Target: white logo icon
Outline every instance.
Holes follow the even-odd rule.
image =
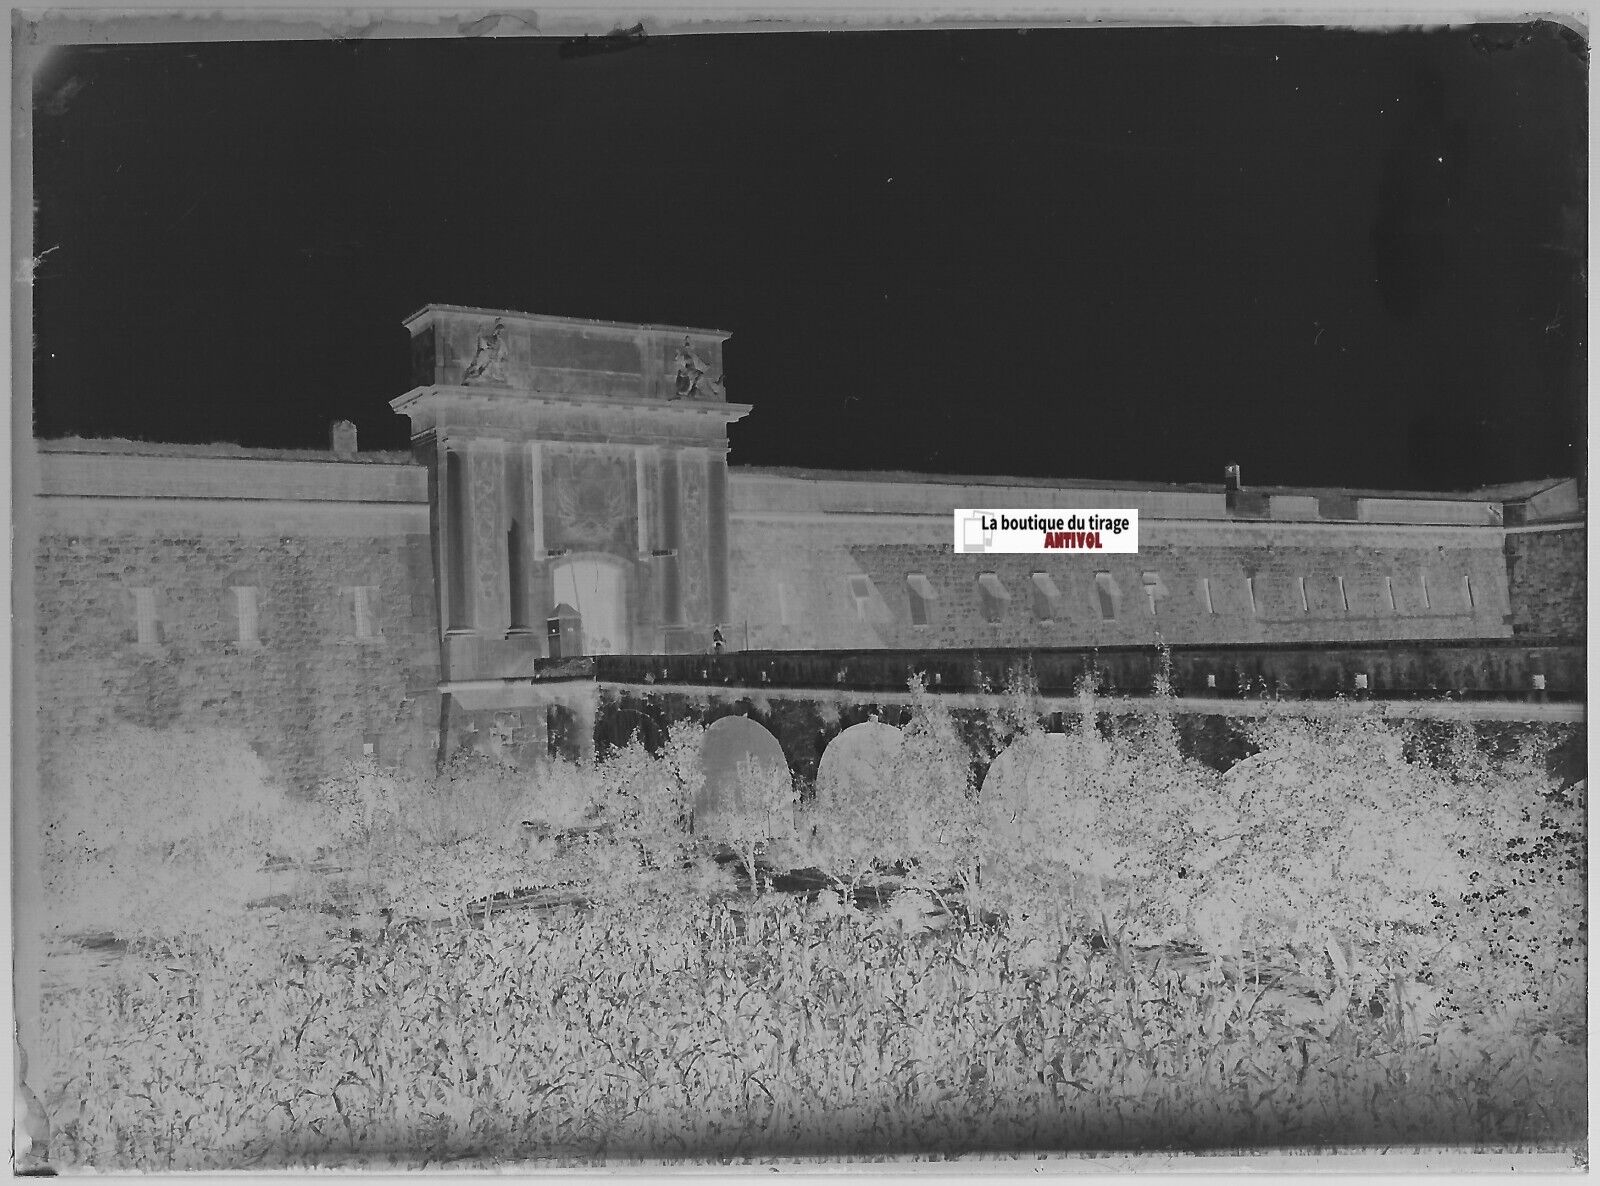
[[[986,529],[981,515],[968,515],[963,522],[963,551],[984,551],[993,543],[993,531]]]

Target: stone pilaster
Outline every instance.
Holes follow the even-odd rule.
[[[505,456],[498,441],[472,441],[468,448],[469,531],[471,542],[471,571],[473,586],[470,592],[476,608],[474,626],[480,635],[490,637],[505,635],[509,628],[509,575],[506,543],[508,528],[503,491],[505,487]]]
[[[707,544],[708,502],[707,451],[702,449],[685,449],[679,455],[679,504],[680,510],[679,577],[682,601],[682,617],[685,624],[695,628],[709,628],[711,617],[709,552]]]
[[[637,446],[634,451],[636,533],[636,562],[633,567],[633,594],[631,610],[635,649],[654,652],[660,645],[660,625],[659,562],[653,554],[659,546],[659,473],[658,450],[651,446]]]
[[[663,450],[660,469],[661,546],[663,550],[675,552],[679,549],[681,532],[680,521],[679,476],[680,451],[676,449]],[[663,556],[657,566],[661,596],[661,620],[665,626],[679,626],[684,620],[680,584],[681,556]]]
[[[525,512],[531,535],[531,545],[534,559],[543,564],[546,549],[545,536],[543,481],[543,445],[536,440],[525,444],[526,453],[524,465],[525,475]]]
[[[654,546],[652,531],[654,526],[651,493],[651,480],[654,466],[653,449],[646,446],[637,446],[634,451],[635,497],[637,552],[641,559],[648,557]]]
[[[727,492],[727,465],[725,452],[707,451],[707,515],[706,524],[710,617],[712,624],[728,625],[729,603]],[[732,632],[725,629],[725,633],[731,636]]]
[[[471,556],[469,459],[463,443],[441,440],[438,447],[434,481],[430,484],[436,499],[432,519],[436,532],[435,556],[443,579],[439,582],[441,621],[450,633],[469,632],[473,624],[475,608],[471,592]]]

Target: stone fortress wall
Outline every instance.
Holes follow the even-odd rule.
[[[403,455],[367,455],[361,463],[259,451],[188,449],[164,456],[160,446],[115,446],[102,442],[45,442],[40,449],[41,490],[35,501],[34,609],[41,758],[45,769],[79,737],[116,718],[149,725],[216,725],[241,731],[279,774],[302,787],[370,749],[381,759],[413,764],[432,763],[431,733],[438,725],[438,646],[424,471]]]
[[[741,470],[730,470],[730,649],[951,648],[1421,638],[1583,638],[1582,522],[1501,527],[1502,503],[1480,499],[1355,498],[1341,505],[1359,519],[1288,518],[1317,495],[1278,495],[1267,518],[1231,519],[1221,491],[1051,487]],[[224,725],[242,730],[278,770],[301,785],[364,752],[421,769],[433,763],[439,720],[439,639],[425,469],[403,454],[330,455],[67,441],[41,443],[36,583],[41,725],[46,757],[107,720]],[[957,556],[949,547],[949,509],[958,501],[1004,506],[1138,506],[1143,515],[1141,553],[1131,556]],[[992,572],[1009,599],[988,593],[978,575]],[[911,600],[923,589],[925,624],[913,624]]]
[[[1295,490],[1254,491],[1248,504],[1217,488],[1022,483],[1016,480],[733,470],[730,485],[732,642],[749,649],[1015,647],[1494,638],[1522,633],[1581,638],[1584,606],[1572,574],[1582,572],[1581,549],[1555,543],[1573,532],[1509,536],[1502,525],[1506,502],[1490,497]],[[1133,508],[1140,512],[1139,554],[961,555],[951,549],[951,509],[958,506],[1056,509]],[[1507,562],[1508,546],[1531,554],[1521,569],[1514,606]]]
[[[391,405],[413,421],[411,453],[359,453],[351,426],[337,426],[330,453],[74,440],[37,443],[38,490],[21,492],[17,557],[33,571],[34,604],[18,606],[18,638],[34,642],[41,756],[45,769],[76,738],[112,719],[238,728],[285,778],[302,787],[364,753],[419,769],[465,742],[529,758],[546,745],[548,690],[529,677],[553,649],[545,627],[560,601],[584,599],[581,580],[610,585],[579,608],[611,653],[704,652],[719,630],[727,650],[934,649],[1512,638],[1580,642],[1585,633],[1583,504],[1573,480],[1536,481],[1457,495],[1043,481],[740,468],[726,464],[726,426],[751,409],[728,402],[720,384],[722,332],[429,306],[412,317],[414,388]],[[953,553],[951,511],[957,507],[1139,510],[1138,555],[978,556]]]
[[[1513,632],[1518,635],[1576,641],[1585,639],[1587,612],[1586,571],[1586,524],[1580,520],[1506,529],[1505,551]]]

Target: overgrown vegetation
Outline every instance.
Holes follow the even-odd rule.
[[[1183,755],[1174,721],[1160,712],[1114,718],[1087,683],[1064,734],[1046,734],[1022,678],[1003,711],[965,728],[920,688],[893,763],[869,789],[796,806],[790,779],[747,768],[739,809],[693,828],[699,728],[673,728],[656,755],[635,740],[589,769],[559,762],[523,776],[474,758],[429,781],[357,763],[326,781],[314,803],[287,803],[239,746],[134,730],[69,769],[50,830],[55,905],[136,944],[125,964],[47,999],[39,1092],[54,1121],[56,1162],[102,1168],[239,1167],[354,1157],[707,1156],[1395,1142],[1577,1141],[1585,1129],[1585,794],[1550,777],[1539,744],[1491,757],[1465,726],[1430,746],[1357,706],[1318,720],[1265,716],[1247,724],[1256,755],[1224,775]],[[808,897],[773,891],[767,873],[809,867],[839,889]],[[244,908],[256,869],[290,860],[273,907]],[[507,891],[572,890],[555,911],[514,910]],[[860,910],[855,891],[873,883],[898,890],[888,910]]]
[[[198,730],[178,735],[125,724],[107,729],[66,756],[54,772],[45,802],[44,885],[53,928],[64,932],[106,930],[122,937],[170,942],[237,929],[247,900],[271,885],[261,872],[269,858],[304,858],[314,854],[321,836],[319,820],[273,785],[265,763],[243,742],[226,732]]]

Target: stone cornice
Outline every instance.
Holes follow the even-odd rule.
[[[1586,519],[1574,519],[1544,523],[1536,523],[1505,527],[1506,534],[1513,535],[1559,531],[1567,531],[1586,530]]]
[[[476,386],[429,385],[414,388],[389,402],[395,413],[407,414],[406,410],[430,395],[453,406],[472,406],[501,409],[515,409],[515,414],[546,409],[571,409],[591,413],[602,413],[609,409],[665,413],[677,418],[693,418],[726,423],[736,422],[749,414],[754,405],[719,401],[684,399],[671,400],[619,397],[596,398],[558,392]]]
[[[489,309],[448,304],[430,303],[406,317],[403,323],[413,335],[427,327],[438,313],[464,315],[475,319],[496,318],[510,321],[575,328],[583,331],[607,334],[621,338],[632,337],[642,332],[648,333],[682,335],[725,341],[732,336],[731,331],[709,328],[650,323],[627,323],[607,320],[536,314],[512,310]]]
[[[1003,479],[972,478],[964,482],[923,480],[914,474],[892,474],[846,480],[833,472],[796,470],[773,474],[737,467],[730,470],[731,509],[735,515],[774,513],[927,515],[946,518],[957,507],[1005,507],[1050,510],[1073,508],[1133,508],[1146,520],[1160,519],[1317,526],[1406,524],[1417,526],[1451,526],[1498,529],[1501,525],[1501,505],[1478,500],[1429,498],[1391,499],[1364,496],[1352,499],[1351,516],[1323,517],[1317,494],[1275,493],[1265,516],[1230,514],[1224,492],[1125,485],[1005,485]]]
[[[1357,546],[1393,535],[1425,534],[1443,535],[1459,543],[1470,541],[1487,548],[1498,548],[1507,529],[1491,524],[1406,522],[1240,519],[1142,514],[1141,519],[1141,544],[1161,542],[1149,533],[1240,534],[1267,544],[1292,533],[1311,532],[1329,541],[1331,546]],[[729,510],[730,523],[805,526],[871,527],[936,533],[944,544],[952,544],[950,513],[884,512],[861,510],[783,510],[760,508],[737,508]],[[908,538],[903,542],[918,543],[920,539]]]
[[[436,439],[497,439],[509,442],[532,439],[600,444],[716,447],[726,449],[726,426],[748,414],[751,405],[708,402],[625,399],[596,400],[526,393],[492,395],[478,388],[417,388],[394,401],[392,406],[412,418],[414,444]]]
[[[290,536],[349,538],[416,535],[426,537],[429,521],[428,502],[366,502],[305,499],[158,496],[118,497],[88,495],[48,495],[31,502],[31,528],[41,534],[61,533],[90,536],[131,534],[143,537],[195,533],[277,541]]]
[[[249,458],[178,457],[57,453],[40,456],[38,493],[44,497],[215,499],[236,501],[285,500],[292,502],[383,503],[427,503],[426,467],[413,464],[366,465],[337,460],[313,461]]]

